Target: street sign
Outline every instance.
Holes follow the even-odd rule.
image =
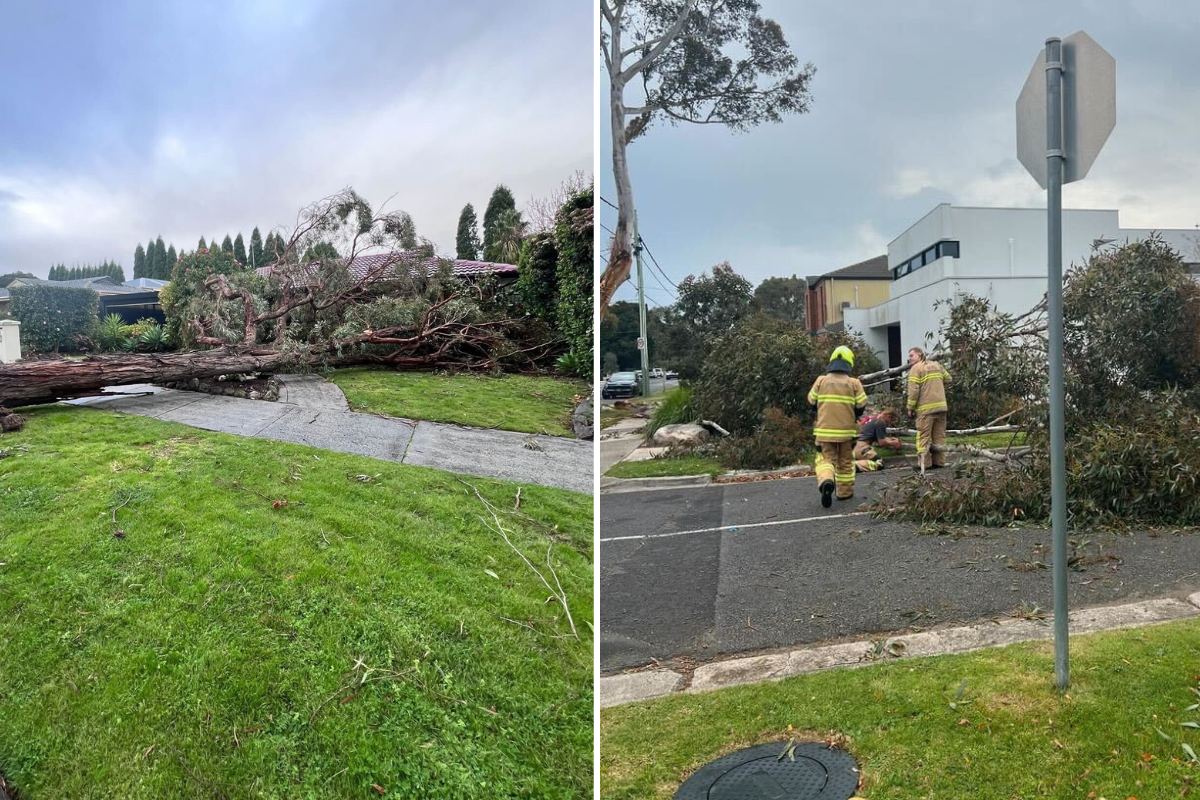
[[[1055,686],[1062,691],[1069,687],[1069,629],[1067,583],[1067,499],[1066,486],[1062,242],[1062,185],[1083,178],[1115,125],[1115,60],[1082,30],[1062,40],[1056,37],[1047,38],[1044,51],[1037,60],[1016,103],[1018,159],[1047,192],[1047,311],[1049,430],[1051,486],[1052,572],[1054,603]]]
[[[637,349],[642,351],[645,347],[645,339],[642,337],[637,337]]]
[[[1061,40],[1063,149],[1065,158],[1063,184],[1084,178],[1115,125],[1116,92],[1115,59],[1086,33],[1079,31]],[[1017,154],[1020,161],[1043,189],[1047,188],[1047,171],[1046,56],[1044,50],[1035,62],[1016,103],[1017,133]]]

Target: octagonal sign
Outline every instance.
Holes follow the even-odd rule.
[[[1084,178],[1116,124],[1115,59],[1086,33],[1079,31],[1063,39],[1061,48],[1063,67],[1062,93],[1063,108],[1064,184]],[[1047,187],[1047,133],[1045,53],[1043,48],[1033,66],[1016,103],[1018,158],[1043,189]]]

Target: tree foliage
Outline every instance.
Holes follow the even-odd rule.
[[[722,125],[737,131],[807,111],[810,103],[809,86],[816,69],[810,64],[801,65],[792,52],[778,23],[763,16],[756,0],[601,0],[601,47],[609,78],[609,102],[618,216],[609,259],[600,282],[600,308],[605,310],[614,292],[628,276],[631,259],[631,224],[633,198],[625,149],[657,120]],[[641,98],[626,103],[626,87],[634,82]]]
[[[146,277],[146,266],[145,251],[140,243],[135,247],[133,274],[134,279],[138,279]]]
[[[257,226],[252,231],[250,242],[249,262],[245,262],[256,268],[263,265],[263,240],[261,235]]]
[[[233,254],[236,261],[243,264],[249,263],[242,234],[239,231],[233,243]]]
[[[557,253],[557,328],[567,339],[570,349],[582,358],[586,355],[589,364],[593,350],[593,326],[594,190],[590,186],[569,198],[560,209],[556,221],[554,236]]]
[[[752,284],[736,272],[727,261],[712,267],[711,274],[703,273],[699,276],[689,275],[679,283],[677,300],[664,314],[665,327],[656,344],[657,352],[653,360],[676,368],[685,380],[699,377],[713,342],[730,331],[736,323],[752,311]]]
[[[5,288],[14,280],[21,277],[32,278],[36,277],[31,273],[20,271],[16,271],[0,275],[0,288]]]
[[[1132,524],[1195,524],[1200,521],[1200,441],[1189,433],[1200,428],[1200,289],[1188,274],[1180,256],[1157,235],[1097,251],[1066,274],[1064,292],[1064,353],[1069,514],[1075,523],[1123,527]],[[1014,419],[1027,427],[1031,455],[1002,466],[962,468],[953,480],[929,484],[902,482],[879,503],[881,513],[922,521],[992,524],[1047,519],[1049,490],[1045,301],[1020,316],[999,313],[984,300],[969,298],[952,308],[938,344],[955,379],[951,387],[951,415],[956,405],[987,407],[987,413],[972,412],[975,420],[1014,406],[1022,409]]]
[[[525,240],[518,263],[518,287],[526,312],[553,323],[557,316],[557,303],[559,288],[557,275],[558,255],[553,231],[534,233]]]
[[[841,333],[813,337],[806,331],[761,313],[735,320],[728,330],[714,340],[703,363],[700,378],[694,385],[693,401],[701,416],[714,420],[733,433],[747,435],[758,429],[768,408],[777,408],[785,415],[811,425],[815,412],[807,401],[807,392],[818,376],[826,372],[830,352],[839,345],[849,345],[856,355],[854,375],[871,372],[881,368],[879,360],[859,337]]]
[[[499,184],[494,189],[484,213],[483,222],[483,239],[482,248],[484,261],[495,262],[503,261],[500,256],[498,238],[505,232],[497,224],[506,211],[515,211],[515,200],[510,189],[503,184]]]
[[[807,285],[805,280],[794,275],[790,277],[777,276],[765,279],[754,291],[754,304],[758,310],[778,319],[803,327],[805,320],[805,305]]]
[[[472,204],[468,203],[463,207],[459,217],[456,236],[456,258],[463,260],[479,260],[481,245],[478,233],[478,224],[475,211]]]

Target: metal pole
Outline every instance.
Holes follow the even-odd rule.
[[[1062,250],[1062,195],[1064,155],[1063,146],[1062,86],[1063,70],[1060,38],[1054,37],[1046,39],[1047,123],[1047,154],[1048,314],[1050,435],[1055,657],[1055,685],[1060,690],[1066,690],[1069,686],[1067,567],[1067,511],[1064,419],[1065,415],[1063,351]]]
[[[644,345],[640,351],[642,375],[642,397],[650,396],[649,381],[648,353],[649,345],[647,337],[647,319],[644,293],[642,245],[637,223],[636,210],[633,215],[634,252],[636,257],[638,302],[639,306],[639,335]]]

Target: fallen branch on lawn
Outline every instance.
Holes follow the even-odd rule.
[[[550,591],[563,608],[573,635],[577,640],[579,637],[569,607],[568,600],[550,560],[550,545],[547,552],[547,564],[554,578],[557,589],[549,583],[540,570],[515,546],[506,533],[493,505],[483,497],[475,486],[455,476],[457,481],[469,487],[491,515],[495,524],[494,530],[499,533],[506,543],[526,564]],[[494,529],[484,518],[479,517],[489,529]]]
[[[952,429],[945,432],[947,436],[959,436],[974,435],[994,433],[1010,433],[1022,431],[1024,426],[1014,425],[1003,425],[1005,426],[982,427],[963,429]],[[918,432],[914,429],[906,428],[889,428],[888,431],[890,435],[905,436],[916,436]]]

